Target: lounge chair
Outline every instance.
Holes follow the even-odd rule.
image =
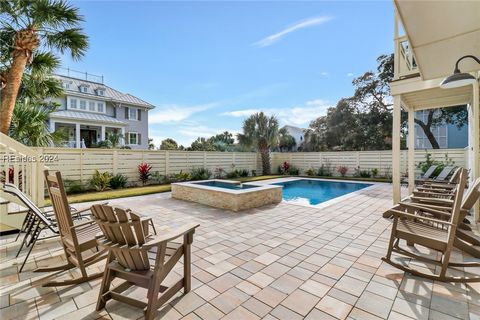
[[[96,307],[97,311],[104,308],[108,300],[113,299],[129,304],[136,307],[144,308],[146,320],[153,320],[156,310],[160,307],[179,291],[183,288],[185,294],[191,290],[191,245],[193,241],[193,235],[199,224],[188,224],[152,237],[147,236],[140,216],[130,211],[103,205],[93,205],[92,210],[95,220],[101,228],[103,235],[98,238],[98,245],[108,249],[108,257]],[[170,287],[162,286],[163,281],[172,270],[183,255],[183,278],[178,281]],[[141,287],[147,289],[147,302],[130,297],[121,293],[132,286]],[[111,282],[117,278],[125,281],[110,290]],[[173,243],[172,241],[179,238],[183,238],[183,243]]]
[[[47,184],[47,188],[51,199],[57,223],[61,241],[67,261],[65,265],[35,269],[34,272],[52,272],[69,270],[76,267],[80,270],[81,276],[76,278],[60,281],[51,281],[42,285],[46,287],[71,285],[89,281],[102,276],[103,272],[88,274],[86,268],[106,258],[106,250],[98,250],[95,236],[102,231],[93,219],[80,224],[74,224],[62,178],[60,172],[56,172],[55,176],[49,174],[48,169],[44,173]]]
[[[451,174],[453,170],[457,167],[453,166],[445,166],[442,170],[436,177],[432,179],[428,179],[422,183],[424,184],[439,183],[443,183],[448,182],[448,178]]]
[[[450,220],[446,221],[418,215],[412,212],[412,207],[404,211],[393,209],[389,210],[394,214],[394,219],[387,254],[382,260],[399,269],[412,274],[434,280],[438,280],[448,282],[476,282],[480,281],[480,276],[464,277],[448,276],[447,271],[449,267],[480,267],[480,262],[451,262],[450,257],[457,234],[457,227],[461,214],[461,203],[466,183],[466,172],[462,171],[459,182],[459,186],[456,192]],[[392,252],[424,262],[434,264],[440,266],[440,272],[431,274],[423,272],[405,265],[396,262],[392,260]],[[407,250],[400,247],[400,240],[404,240],[411,245],[416,244],[441,252],[441,260],[431,259],[426,255]]]
[[[445,192],[449,192],[447,191],[454,189],[457,184],[459,180],[460,175],[463,168],[462,167],[458,167],[451,176],[449,180],[445,182],[437,182],[433,181],[427,182],[417,188],[418,191],[426,191]]]
[[[416,178],[415,180],[415,184],[430,180],[433,174],[436,170],[438,167],[438,165],[431,165],[427,170],[422,176]],[[408,178],[409,177],[405,178],[405,181],[408,185]]]

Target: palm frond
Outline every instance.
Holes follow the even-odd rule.
[[[63,55],[66,51],[70,51],[72,59],[78,59],[82,57],[85,53],[88,48],[88,36],[84,34],[80,28],[73,28],[67,29],[54,33],[49,33],[44,35],[45,40],[48,47],[59,50]]]
[[[84,20],[80,14],[78,8],[73,7],[63,0],[35,0],[31,6],[32,16],[32,24],[36,27],[49,26],[56,29],[60,28],[64,28],[76,25]]]

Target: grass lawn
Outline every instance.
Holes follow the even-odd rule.
[[[90,192],[78,194],[68,195],[69,203],[74,203],[104,200],[128,197],[138,196],[157,193],[165,192],[169,192],[171,188],[170,184],[165,184],[163,185],[152,185],[141,187],[135,187],[122,189],[102,191],[100,192]],[[269,175],[267,176],[261,176],[232,179],[230,180],[235,180],[243,182],[248,182],[255,181],[278,178],[283,176],[277,175]],[[49,199],[46,199],[46,206],[51,204]]]

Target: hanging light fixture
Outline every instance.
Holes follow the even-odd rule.
[[[473,84],[478,80],[474,76],[468,73],[462,73],[458,66],[460,61],[467,58],[471,58],[480,64],[480,59],[472,55],[465,55],[457,60],[453,74],[447,77],[441,82],[440,87],[444,89],[455,88],[472,84]]]

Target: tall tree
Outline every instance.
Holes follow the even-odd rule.
[[[202,137],[198,137],[191,145],[189,149],[193,151],[216,151],[216,149],[215,147],[209,139]]]
[[[177,150],[178,148],[178,144],[175,140],[171,138],[168,138],[161,141],[160,150]]]
[[[27,66],[32,63],[35,51],[40,47],[48,49],[52,52],[57,51],[62,54],[69,51],[73,59],[78,59],[83,56],[88,46],[88,38],[79,26],[83,19],[76,8],[61,0],[37,0],[33,1],[21,0],[2,0],[0,4],[0,46],[1,56],[0,79],[2,91],[2,100],[0,106],[0,132],[7,134],[9,129],[16,101],[23,75]]]
[[[252,115],[244,121],[243,128],[243,133],[237,135],[239,143],[247,147],[253,146],[260,152],[262,160],[263,174],[271,174],[270,154],[270,150],[278,145],[279,131],[279,124],[277,119],[274,115],[269,117],[262,112],[260,112]]]
[[[280,151],[291,151],[297,144],[294,137],[288,133],[288,130],[284,127],[279,130],[279,142],[278,147]]]

